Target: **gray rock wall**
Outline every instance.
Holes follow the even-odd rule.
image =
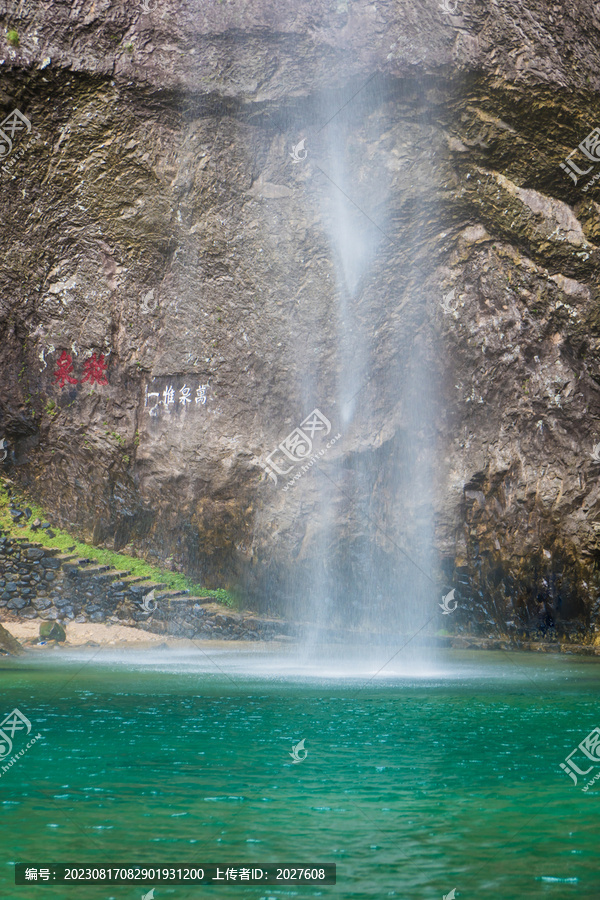
[[[598,473],[600,354],[597,275],[599,255],[598,163],[575,181],[560,165],[600,121],[597,4],[460,0],[455,16],[432,2],[200,3],[177,9],[154,0],[148,13],[141,6],[9,4],[0,20],[19,34],[19,46],[3,45],[2,114],[17,108],[32,122],[1,169],[0,430],[9,447],[4,469],[52,510],[57,522],[89,539],[118,549],[132,543],[152,561],[168,558],[209,586],[243,584],[249,597],[294,608],[326,544],[341,592],[365,576],[350,566],[366,543],[378,548],[383,584],[364,587],[364,602],[402,582],[397,547],[418,560],[411,523],[426,515],[419,502],[396,497],[395,480],[412,422],[398,395],[398,385],[408,382],[415,334],[436,412],[422,438],[432,456],[436,564],[430,570],[435,593],[460,581],[482,628],[506,621],[529,621],[542,601],[557,615],[591,629],[597,616]],[[343,271],[336,242],[339,146],[343,152],[347,220],[362,237],[354,256],[363,260],[347,315],[365,353],[356,363],[358,410],[352,429],[344,429],[338,394],[347,374],[339,346]],[[313,470],[285,492],[257,466],[316,407],[326,414],[341,437]],[[323,486],[334,477],[335,536],[322,523]],[[289,153],[305,137],[308,156],[295,163]]]

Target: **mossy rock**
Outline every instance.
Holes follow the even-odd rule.
[[[0,624],[0,652],[6,653],[12,655],[19,655],[25,651],[19,642]]]
[[[53,640],[58,642],[62,642],[66,641],[66,632],[63,626],[56,622],[41,622],[39,630],[40,638],[46,640]]]

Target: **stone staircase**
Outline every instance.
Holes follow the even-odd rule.
[[[188,590],[169,590],[165,583],[155,582],[89,558],[84,558],[20,538],[14,538],[0,532],[0,614],[4,617],[55,619],[65,622],[103,622],[133,626],[157,633],[189,638],[212,637],[223,639],[267,639],[286,633],[287,627],[283,621],[230,610],[207,596],[193,595]]]

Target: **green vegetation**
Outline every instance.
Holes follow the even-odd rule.
[[[45,410],[48,415],[53,418],[60,411],[59,408],[54,400],[50,399],[46,405]]]
[[[58,642],[66,642],[66,633],[63,626],[56,622],[41,622],[39,629],[39,633],[40,639],[51,640]]]
[[[129,42],[124,45],[125,50],[129,53],[133,53],[134,47],[133,43]]]
[[[19,506],[28,506],[32,511],[32,516],[24,528],[16,528],[9,511],[10,502],[6,489],[5,482],[0,479],[0,528],[5,528],[12,536],[25,538],[32,542],[40,542],[46,547],[59,549],[84,558],[90,558],[102,565],[114,566],[118,570],[129,570],[133,576],[143,576],[149,580],[165,584],[169,590],[189,590],[192,595],[197,596],[209,597],[230,608],[236,608],[239,604],[232,593],[222,588],[214,590],[206,589],[185,575],[164,570],[149,564],[144,560],[121,553],[97,547],[76,539],[70,534],[52,525],[55,537],[50,538],[44,530],[31,530],[30,523],[37,517],[46,522],[48,516],[43,509],[23,496],[18,499]]]
[[[7,32],[7,39],[12,46],[17,47],[19,46],[19,36],[16,30],[10,28]]]

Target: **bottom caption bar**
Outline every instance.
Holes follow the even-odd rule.
[[[249,885],[270,884],[322,884],[331,885],[336,884],[336,864],[265,864],[248,867],[210,864],[165,866],[116,865],[106,866],[79,866],[60,864],[37,866],[18,862],[15,866],[15,885],[48,884],[107,884],[118,885],[139,884],[206,885],[221,883]]]

